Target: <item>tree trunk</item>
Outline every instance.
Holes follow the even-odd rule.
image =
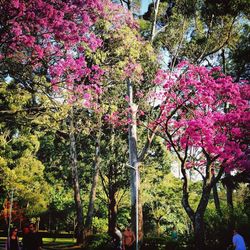
[[[212,181],[214,182],[206,183],[209,179],[209,172],[210,164],[208,164],[207,171],[207,175],[205,179],[203,179],[203,183],[202,194],[197,208],[195,212],[193,210],[190,206],[189,201],[188,179],[187,176],[185,166],[185,162],[183,159],[181,165],[181,169],[183,176],[183,191],[182,204],[191,221],[192,221],[194,232],[195,249],[197,250],[201,250],[205,248],[205,238],[204,219],[204,215],[209,199],[209,198],[213,185],[215,185],[217,180]]]
[[[220,156],[218,155],[211,158],[209,154],[203,149],[204,156],[206,157],[206,166],[205,177],[202,173],[203,182],[202,191],[198,206],[195,212],[192,208],[189,203],[189,194],[188,181],[186,169],[185,165],[188,154],[188,147],[186,146],[185,152],[183,156],[179,154],[179,153],[175,147],[174,149],[181,163],[181,170],[183,178],[182,197],[182,204],[187,214],[193,223],[195,248],[197,250],[201,250],[205,248],[205,238],[204,217],[205,211],[207,207],[211,191],[214,186],[219,181],[221,177],[224,172],[225,168],[223,167],[220,168],[216,176],[214,176],[214,172],[212,168],[213,162]],[[171,135],[167,132],[168,137],[172,140]]]
[[[139,248],[137,249],[140,249],[140,245],[142,244],[143,238],[143,214],[141,200],[140,198],[140,194],[138,196],[138,240]],[[136,223],[137,225],[136,218],[136,204],[135,204],[131,206],[131,214],[132,228],[135,233],[136,231]],[[141,192],[138,190],[139,194]]]
[[[220,206],[220,202],[218,194],[217,185],[216,183],[213,187],[213,195],[215,207],[218,214],[218,215],[222,215],[221,209]],[[213,175],[213,179],[215,178]]]
[[[99,176],[100,158],[100,152],[101,132],[101,127],[99,127],[96,144],[95,151],[95,158],[93,166],[94,170],[92,181],[91,191],[90,193],[88,209],[85,222],[84,228],[84,243],[86,243],[85,241],[86,241],[88,236],[91,235],[91,229],[93,216],[94,210],[94,204],[96,197],[96,190]]]
[[[197,212],[195,215],[195,219],[193,223],[194,231],[195,248],[196,250],[200,250],[205,248],[204,225],[204,217],[202,213],[201,212]]]
[[[223,47],[221,55],[222,57],[222,63],[223,69],[223,73],[226,74],[226,61],[225,54],[225,50]]]
[[[108,231],[112,236],[112,234],[115,230],[115,229],[117,222],[117,204],[115,196],[115,189],[114,191],[111,185],[111,189],[109,191],[109,200],[108,209],[109,207],[108,216]]]
[[[74,113],[73,106],[70,112],[71,112],[69,117],[70,123],[70,131],[69,135],[70,139],[70,152],[71,162],[72,174],[72,178],[74,193],[74,198],[76,209],[77,225],[76,230],[76,234],[77,244],[81,244],[83,241],[83,212],[80,194],[80,190],[78,176],[78,165],[77,158],[76,143],[74,131]]]
[[[156,229],[157,237],[161,236],[160,235],[160,219],[156,219],[155,222],[156,220]]]
[[[211,187],[210,185],[203,188],[202,195],[197,209],[195,213],[194,218],[193,224],[194,230],[195,248],[196,250],[200,250],[205,248],[205,238],[204,219],[204,215],[209,199],[209,198],[211,191]]]
[[[230,173],[225,173],[225,177],[226,181],[225,180],[226,192],[227,204],[229,215],[228,226],[228,230],[231,231],[234,229],[235,220],[234,219],[234,214],[233,197],[233,184],[232,177]]]
[[[155,33],[156,33],[157,19],[158,12],[160,0],[156,0],[155,4],[154,15],[154,20],[152,25],[151,36],[151,43],[154,39]]]
[[[225,176],[227,178],[226,187],[226,193],[227,201],[227,205],[229,209],[229,210],[233,210],[233,188],[232,179],[230,173],[226,173]]]
[[[139,169],[139,165],[137,149],[137,111],[138,107],[133,101],[133,88],[132,83],[128,79],[128,89],[129,103],[131,111],[129,118],[131,121],[131,125],[130,123],[128,128],[129,132],[128,136],[129,146],[129,151],[130,173],[130,177],[131,199],[131,214],[132,226],[135,233],[136,239],[136,246],[138,246],[138,241],[143,239],[143,231],[142,229],[143,225],[142,208],[139,197],[139,186],[140,180]]]

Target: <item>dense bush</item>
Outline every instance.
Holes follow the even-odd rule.
[[[222,208],[222,215],[220,215],[213,209],[207,209],[205,216],[206,229],[205,233],[206,239],[206,244],[208,247],[208,249],[214,249],[212,250],[221,249],[226,249],[232,243],[233,229],[235,226],[243,237],[248,245],[250,241],[249,236],[250,227],[247,216],[242,206],[239,205],[233,209],[235,210],[232,215],[226,207]]]
[[[85,250],[108,250],[112,249],[112,245],[110,236],[109,235],[104,233],[105,234],[97,234],[89,236],[88,240],[88,244]]]

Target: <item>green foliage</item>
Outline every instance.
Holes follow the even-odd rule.
[[[248,185],[248,190],[246,190],[244,202],[243,204],[245,213],[246,214],[248,218],[248,222],[250,222],[250,196],[249,191],[249,187]]]
[[[152,167],[150,173],[148,168],[147,173],[144,177],[141,185],[142,195],[142,199],[144,202],[144,228],[146,235],[158,235],[165,233],[169,234],[173,226],[176,226],[179,232],[184,232],[186,228],[187,221],[187,217],[183,208],[181,204],[181,192],[182,184],[180,179],[174,177],[172,174],[165,174],[161,170],[157,170]]]
[[[160,2],[157,24],[157,28],[166,27],[152,43],[142,40],[138,31],[125,25],[116,30],[113,23],[102,19],[95,24],[94,31],[103,41],[103,46],[97,49],[95,54],[86,50],[88,65],[97,64],[106,71],[101,83],[106,90],[100,95],[98,113],[82,107],[81,100],[75,104],[75,115],[74,120],[77,149],[78,171],[84,214],[86,214],[97,141],[100,139],[100,164],[101,180],[98,184],[92,230],[103,233],[108,229],[108,208],[110,191],[114,192],[119,225],[123,227],[130,223],[130,206],[128,157],[127,130],[127,79],[131,79],[134,85],[135,95],[134,101],[139,105],[138,120],[138,152],[142,149],[148,136],[147,121],[157,116],[157,107],[152,107],[148,100],[148,95],[154,86],[153,80],[159,67],[157,51],[168,51],[172,67],[181,59],[188,59],[196,63],[222,64],[222,49],[225,49],[226,62],[225,69],[237,79],[249,79],[249,0],[220,1],[206,0],[199,1],[191,0],[177,0],[171,17],[166,20],[165,13],[169,2],[165,0]],[[75,216],[72,186],[69,147],[69,129],[68,112],[71,106],[63,103],[63,97],[58,98],[51,90],[50,83],[46,81],[46,76],[30,74],[31,70],[27,67],[24,73],[22,66],[13,61],[9,63],[13,75],[19,75],[18,80],[0,80],[0,203],[14,190],[14,198],[22,207],[26,208],[26,213],[29,217],[41,215],[41,224],[53,230],[73,230]],[[174,159],[160,140],[155,140],[145,160],[140,167],[142,181],[140,191],[145,223],[144,227],[146,235],[162,235],[166,238],[147,239],[154,244],[168,240],[173,224],[177,227],[178,233],[185,235],[180,241],[191,245],[192,240],[189,227],[190,223],[181,205],[182,181],[171,174],[171,166]],[[222,202],[222,216],[216,213],[211,196],[206,214],[207,240],[211,246],[216,247],[219,241],[225,249],[225,233],[230,215],[225,206],[225,193],[221,187],[218,194]],[[234,218],[238,225],[246,231],[250,221],[250,203],[249,190],[241,187],[236,191],[238,199],[234,197],[235,207]],[[139,19],[140,33],[149,41],[154,13],[151,7],[147,19]],[[89,249],[105,249],[110,239],[105,233],[91,238]],[[190,184],[190,198],[192,209],[197,207],[202,183],[198,181]],[[117,111],[124,126],[116,127],[112,124],[107,123],[105,117]],[[129,65],[138,65],[133,72],[126,72]]]
[[[104,233],[108,231],[107,219],[106,218],[94,217],[93,218],[93,227],[94,231],[101,233]]]
[[[175,1],[175,5],[172,9],[172,15],[166,19],[165,13],[169,5],[164,1],[160,1],[159,11],[157,17],[157,30],[162,30],[157,35],[153,42],[154,46],[160,50],[164,49],[168,52],[169,62],[169,67],[173,67],[181,60],[186,59],[194,63],[204,63],[210,66],[219,63],[223,66],[221,51],[223,49],[228,50],[225,55],[227,63],[231,63],[228,51],[235,54],[236,59],[237,53],[233,52],[235,47],[239,44],[239,35],[244,29],[245,19],[249,20],[249,1],[245,0],[220,1],[208,0],[197,1],[191,0],[179,0]],[[140,21],[141,31],[145,38],[149,39],[154,16],[153,4],[151,4],[148,12],[143,16],[144,20]],[[241,62],[241,68],[243,63],[245,62]],[[240,67],[240,63],[237,65]]]
[[[32,135],[25,136],[23,135],[12,139],[7,146],[1,145],[5,149],[1,151],[1,159],[4,164],[0,164],[1,171],[3,172],[2,179],[2,185],[3,189],[7,192],[14,190],[15,197],[20,201],[23,206],[27,206],[26,213],[34,215],[37,214],[47,208],[49,192],[50,192],[50,188],[44,179],[43,173],[44,169],[43,165],[40,161],[36,159],[35,154],[38,148],[39,143],[36,136]]]
[[[42,162],[37,157],[37,153],[40,148],[40,143],[39,136],[42,134],[35,121],[38,117],[40,111],[43,112],[42,106],[46,98],[40,98],[38,93],[36,98],[35,94],[31,94],[28,90],[18,85],[13,81],[9,82],[2,82],[0,86],[0,103],[2,115],[0,119],[0,156],[1,188],[5,198],[13,189],[14,193],[14,198],[25,211],[26,216],[36,216],[47,209],[51,187],[44,179],[44,172],[45,168]]]
[[[86,249],[87,250],[107,250],[111,248],[112,247],[111,240],[110,236],[107,234],[95,234],[97,235],[90,236],[88,240],[88,245]]]
[[[221,210],[221,215],[215,208],[213,202],[213,197],[211,197],[208,207],[205,213],[205,225],[206,233],[205,231],[207,245],[214,249],[224,249],[231,243],[233,234],[232,227],[236,227],[239,231],[244,237],[247,242],[250,242],[248,231],[250,230],[249,225],[249,219],[248,215],[249,211],[249,206],[243,205],[248,202],[249,188],[246,184],[240,184],[234,192],[233,199],[234,206],[233,210],[227,205],[226,200],[226,193],[222,186],[223,185],[218,185],[218,192],[220,200]]]
[[[209,0],[205,0],[202,6],[202,12],[205,17],[213,15],[216,17],[228,15],[232,16],[236,16],[240,14],[245,14],[243,15],[249,16],[250,12],[249,11],[250,4],[248,0],[233,0],[227,1],[229,0],[224,1],[220,1],[216,0],[217,1]]]
[[[52,230],[61,231],[69,231],[73,232],[74,230],[74,221],[75,217],[74,210],[74,202],[72,192],[72,190],[65,186],[63,182],[59,180],[55,180],[53,187],[51,191],[49,202],[49,204],[46,211],[42,214],[41,215],[41,221],[44,226],[50,231]]]
[[[222,206],[222,215],[219,215],[214,209],[208,208],[205,214],[206,232],[205,234],[206,236],[207,245],[214,249],[225,249],[231,242],[233,233],[231,228],[229,224],[231,213],[229,209],[225,206]],[[234,209],[234,220],[238,229],[240,233],[244,236],[245,240],[249,240],[248,232],[249,230],[249,222],[242,205],[238,204]]]
[[[241,33],[240,34],[239,41],[232,49],[229,53],[229,58],[231,59],[227,64],[228,69],[231,75],[235,77],[237,81],[243,79],[250,81],[250,76],[249,72],[250,68],[250,47],[249,49],[250,37],[249,35],[250,31],[250,26],[248,22],[247,23],[243,25],[243,28]]]

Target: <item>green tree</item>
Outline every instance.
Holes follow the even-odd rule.
[[[213,1],[208,0],[198,1],[188,0],[169,1],[174,3],[171,9],[171,16],[167,13],[169,9],[170,5],[164,1],[157,0],[155,5],[150,5],[148,11],[140,21],[142,33],[147,39],[151,39],[155,47],[164,50],[163,54],[167,54],[169,58],[169,68],[175,66],[180,60],[187,59],[193,63],[213,65],[221,61],[222,67],[229,55],[228,51],[233,51],[239,42],[240,37],[238,32],[244,30],[244,24],[249,17],[249,2],[244,0],[240,1]]]

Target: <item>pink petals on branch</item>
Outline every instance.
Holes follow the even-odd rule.
[[[243,83],[239,84],[233,82],[232,78],[224,75],[220,72],[220,68],[216,68],[208,69],[204,67],[192,65],[187,62],[183,62],[177,68],[176,72],[159,71],[155,79],[155,84],[161,86],[161,115],[155,123],[161,125],[162,133],[168,136],[169,145],[183,151],[188,147],[188,154],[190,158],[188,161],[188,168],[196,166],[204,166],[204,156],[201,157],[202,152],[206,152],[211,158],[217,157],[216,166],[224,164],[230,169],[243,167],[242,163],[249,165],[249,158],[247,161],[247,146],[249,138],[249,126],[250,122],[249,111],[249,103],[246,99],[248,98],[242,90],[246,88]],[[155,94],[159,96],[159,91]],[[197,153],[199,157],[194,157]]]
[[[46,65],[47,73],[50,75],[53,86],[60,84],[68,85],[70,83],[79,85],[84,84],[88,81],[88,84],[96,84],[103,73],[100,69],[96,69],[92,70],[87,64],[85,58],[86,54],[85,49],[94,51],[102,45],[101,39],[96,36],[92,30],[92,26],[98,19],[104,15],[104,8],[103,1],[99,0],[71,0],[67,1],[55,0],[12,0],[10,1],[4,0],[1,6],[1,24],[4,28],[0,38],[1,59],[7,58],[12,58],[26,66],[32,66],[35,72],[39,72],[39,68]],[[7,60],[0,62],[7,63]]]

